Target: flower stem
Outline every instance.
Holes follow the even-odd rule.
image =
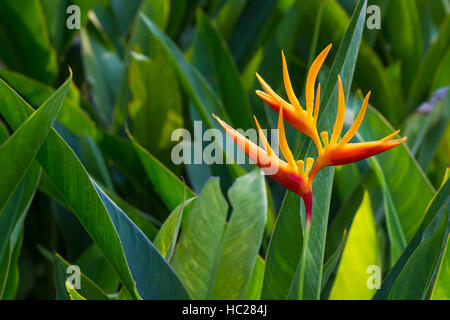
[[[306,267],[306,257],[308,249],[308,245],[310,234],[311,227],[312,211],[313,200],[312,191],[309,192],[302,197],[304,201],[305,207],[305,224],[303,242],[303,246],[302,251],[298,281],[298,299],[301,300],[303,299],[303,295],[304,279]]]
[[[301,262],[299,274],[299,278],[298,289],[299,287],[298,299],[301,300],[303,299],[303,294],[304,280],[306,265],[306,256],[308,249],[308,245],[310,234],[311,225],[310,220],[308,221],[307,219],[305,226],[305,231],[304,235],[302,253],[301,258]]]

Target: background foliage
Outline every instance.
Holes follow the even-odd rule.
[[[308,249],[304,297],[310,299],[449,299],[450,289],[448,204],[450,187],[445,174],[450,158],[450,4],[448,0],[373,0],[369,1],[337,0],[65,0],[3,0],[0,5],[0,257],[0,299],[295,299],[295,278],[302,247],[302,207],[299,197],[260,175],[252,165],[176,165],[171,161],[172,133],[175,128],[187,128],[194,138],[194,121],[202,120],[203,129],[219,128],[210,113],[215,113],[237,128],[253,128],[252,113],[257,116],[263,128],[276,128],[276,115],[253,92],[259,88],[254,75],[257,71],[282,97],[281,50],[285,51],[295,91],[303,98],[305,75],[315,55],[330,42],[334,45],[319,76],[322,88],[319,128],[329,130],[336,115],[338,73],[343,81],[347,105],[346,128],[361,106],[361,93],[372,89],[371,104],[355,139],[359,141],[377,140],[399,128],[407,143],[373,158],[349,166],[325,169],[316,177],[311,237]],[[300,157],[315,156],[310,141],[286,125],[289,143]],[[81,30],[68,30],[66,8],[74,3],[81,8]],[[368,265],[380,265],[383,280],[379,291],[367,287]],[[80,291],[66,286],[67,266],[77,264],[82,272]],[[371,15],[370,4],[381,8],[381,29],[368,29],[364,20]]]

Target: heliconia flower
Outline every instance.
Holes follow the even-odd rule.
[[[296,193],[302,197],[305,203],[306,223],[310,226],[312,211],[312,185],[315,177],[320,170],[327,166],[341,165],[356,162],[390,149],[404,142],[407,137],[397,140],[391,140],[399,131],[395,132],[380,140],[360,143],[349,143],[362,123],[368,103],[370,92],[365,97],[361,108],[354,122],[344,136],[339,140],[340,135],[343,128],[345,111],[345,102],[342,83],[338,75],[338,107],[336,119],[330,140],[326,131],[321,132],[319,137],[317,126],[317,121],[320,103],[320,83],[318,84],[317,93],[314,100],[314,88],[317,75],[331,47],[331,43],[319,55],[312,64],[307,76],[306,87],[306,110],[302,108],[292,89],[285,58],[282,52],[283,75],[286,91],[290,104],[278,96],[264,81],[257,73],[257,77],[265,91],[256,92],[272,109],[279,113],[278,124],[278,134],[280,149],[286,161],[280,159],[272,150],[255,117],[256,124],[264,150],[259,147],[219,118],[213,115],[229,135],[233,138],[235,142],[259,167],[284,187]],[[287,143],[284,127],[284,118],[295,128],[310,137],[314,142],[318,151],[317,162],[312,158],[306,158],[306,168],[303,160],[296,161]],[[275,171],[267,169],[277,167]]]

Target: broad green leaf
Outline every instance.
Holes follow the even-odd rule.
[[[347,238],[347,229],[344,229],[342,239],[339,245],[336,250],[329,258],[324,264],[323,271],[322,279],[321,298],[323,298],[324,293],[326,286],[333,282],[335,278],[331,279],[336,270],[342,254]],[[327,296],[326,297],[328,300],[329,292],[326,292]]]
[[[0,41],[2,45],[0,48],[0,57],[4,64],[12,70],[26,74],[42,82],[49,83],[53,81],[57,71],[57,59],[55,51],[50,43],[50,39],[47,28],[47,22],[40,1],[31,1],[19,2],[12,0],[6,0],[2,2],[0,10]]]
[[[362,300],[371,299],[375,292],[374,289],[370,289],[368,285],[368,267],[373,266],[381,268],[376,226],[372,210],[369,194],[366,190],[362,203],[357,212],[352,223],[345,246],[330,296],[332,300],[341,299],[355,299]]]
[[[143,208],[148,212],[159,222],[164,220],[170,212],[165,206],[164,202],[160,198],[147,175],[146,171],[140,160],[135,148],[129,140],[121,137],[104,132],[103,132],[100,140],[97,144],[100,148],[102,152],[108,159],[112,163],[125,175],[135,188],[137,194],[134,200],[134,205]]]
[[[17,265],[17,261],[21,246],[21,239],[20,234],[22,233],[24,221],[28,210],[35,193],[40,176],[40,169],[38,163],[33,163],[15,192],[4,209],[0,216],[0,299],[14,299],[18,284]]]
[[[55,271],[55,275],[56,297],[59,300],[70,300],[70,295],[66,288],[66,283],[69,277],[74,274],[74,270],[68,269],[71,264],[62,258],[59,254],[55,253],[54,255]],[[89,278],[85,275],[82,269],[80,269],[80,285],[79,294],[80,294],[89,299],[96,300],[109,300],[109,298],[105,292],[95,283]]]
[[[136,54],[131,57],[131,61],[129,69],[129,85],[133,95],[133,99],[128,106],[129,115],[132,122],[133,131],[136,141],[161,161],[166,166],[173,169],[178,169],[171,159],[171,151],[175,143],[171,139],[173,131],[178,128],[183,128],[184,124],[182,108],[182,99],[176,76],[167,61],[160,49],[153,58],[150,58]]]
[[[447,239],[441,263],[439,269],[438,275],[434,285],[431,297],[432,300],[450,300],[450,257],[449,244],[450,236],[448,236]]]
[[[86,134],[96,142],[99,133],[95,123],[81,107],[83,103],[79,93],[72,82],[68,92],[64,100],[57,118],[57,120],[74,134],[79,137]],[[49,96],[53,94],[55,90],[53,88],[21,74],[6,70],[0,70],[0,77],[31,105],[36,108],[45,102]]]
[[[301,221],[299,211],[301,198],[294,194],[289,194],[292,192],[287,190],[287,194],[284,199],[280,210],[277,217],[275,226],[270,241],[266,259],[264,279],[261,297],[263,299],[286,299],[300,259],[303,238],[301,227]]]
[[[89,176],[73,152],[54,130],[52,130],[37,157],[38,161],[49,176],[73,212],[84,226],[91,237],[102,251],[121,279],[124,286],[138,298],[138,294],[145,299],[162,299],[176,298],[181,299],[189,297],[173,271],[156,249],[139,229],[135,225],[97,186]],[[0,111],[11,127],[17,128],[34,110],[22,100],[5,84],[0,81]]]
[[[224,234],[215,272],[215,277],[211,295],[211,299],[241,299],[244,295],[256,261],[261,244],[267,213],[267,198],[264,177],[259,170],[255,170],[250,173],[237,179],[228,192],[230,202],[233,209],[232,213]]]
[[[176,207],[171,213],[165,221],[161,227],[153,243],[159,251],[166,259],[166,260],[170,261],[175,247],[182,221],[185,221],[192,207],[190,203],[197,199],[196,198],[192,198],[185,201]],[[185,207],[190,206],[187,208]]]
[[[31,115],[28,118],[0,147],[0,167],[9,169],[1,171],[0,178],[0,211],[2,211],[35,158],[42,146],[60,109],[63,99],[67,92],[71,80],[71,76],[40,108]],[[14,108],[14,100],[10,95],[6,95],[3,102],[10,108]],[[6,118],[5,113],[0,109],[0,113]],[[2,85],[6,85],[4,82],[0,80]]]
[[[115,132],[121,127],[128,116],[128,105],[132,99],[132,94],[129,85],[129,70],[133,51],[150,57],[151,58],[155,56],[155,52],[160,51],[153,38],[148,36],[148,31],[138,14],[134,22],[134,26],[130,30],[131,35],[124,54],[124,72],[123,72],[114,108],[113,123],[112,129]],[[141,5],[140,12],[150,18],[160,28],[164,30],[167,24],[170,7],[170,0],[144,0]]]
[[[179,245],[176,249],[172,260],[172,264],[194,299],[242,299],[246,292],[260,247],[266,218],[267,204],[264,179],[259,170],[255,170],[245,176],[238,178],[229,190],[229,199],[233,209],[230,220],[226,224],[226,218],[228,205],[222,195],[217,180],[209,180],[202,191],[187,219],[181,234]]]
[[[136,225],[146,236],[152,242],[158,232],[158,230],[156,226],[160,224],[156,219],[136,208],[121,198],[116,194],[112,191],[100,185],[101,188],[117,205]]]
[[[210,297],[216,269],[218,261],[217,257],[220,251],[226,221],[228,205],[221,193],[218,179],[210,179],[205,185],[188,217],[181,234],[179,243],[175,250],[171,264],[178,275],[189,292],[192,299],[206,299]]]
[[[431,235],[420,244],[410,257],[396,280],[388,297],[388,299],[400,300],[401,299],[416,300],[425,299],[429,288],[432,284],[432,280],[435,269],[438,262],[445,239],[448,221],[448,213],[442,208],[435,218],[439,224]]]
[[[155,157],[146,150],[128,133],[130,139],[137,153],[140,160],[146,171],[148,176],[159,195],[169,210],[173,210],[178,205],[183,202],[184,196],[184,191],[186,188],[186,197],[191,198],[196,195],[177,177],[168,169]]]
[[[264,268],[265,264],[263,259],[258,255],[257,259],[256,259],[254,267],[245,293],[242,299],[245,300],[260,300],[264,274]]]
[[[444,206],[448,207],[450,204],[450,181],[447,180],[440,188],[428,205],[423,220],[415,234],[408,244],[408,245],[396,263],[382,283],[381,287],[373,298],[379,300],[387,299],[394,285],[400,274],[418,246],[422,243],[424,237],[425,231],[430,225],[432,221],[438,213],[444,210]]]

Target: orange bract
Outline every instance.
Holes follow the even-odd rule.
[[[394,132],[381,140],[361,143],[349,143],[362,123],[368,104],[370,92],[366,95],[359,113],[351,127],[339,141],[340,136],[343,128],[345,111],[345,99],[341,80],[338,75],[338,102],[336,119],[330,139],[327,131],[320,132],[320,138],[316,127],[320,104],[320,83],[318,84],[316,97],[314,97],[315,82],[319,71],[331,47],[331,43],[317,57],[312,64],[307,76],[306,87],[306,109],[303,109],[292,88],[285,58],[282,51],[283,77],[286,93],[290,103],[287,102],[275,93],[265,81],[257,74],[256,75],[264,91],[257,90],[256,93],[275,111],[279,113],[278,124],[278,134],[280,149],[286,161],[281,160],[272,150],[255,117],[255,121],[264,150],[259,147],[214,115],[221,125],[245,153],[261,167],[266,173],[268,165],[274,165],[279,169],[274,172],[269,173],[272,178],[288,189],[298,194],[304,199],[308,219],[310,219],[312,210],[312,184],[317,173],[323,168],[327,166],[346,164],[362,160],[369,157],[390,149],[404,142],[407,137],[397,140],[391,140],[399,131]],[[310,137],[314,142],[318,151],[318,156],[315,164],[313,158],[306,158],[306,167],[303,160],[296,161],[287,143],[284,127],[284,119],[295,128]]]

